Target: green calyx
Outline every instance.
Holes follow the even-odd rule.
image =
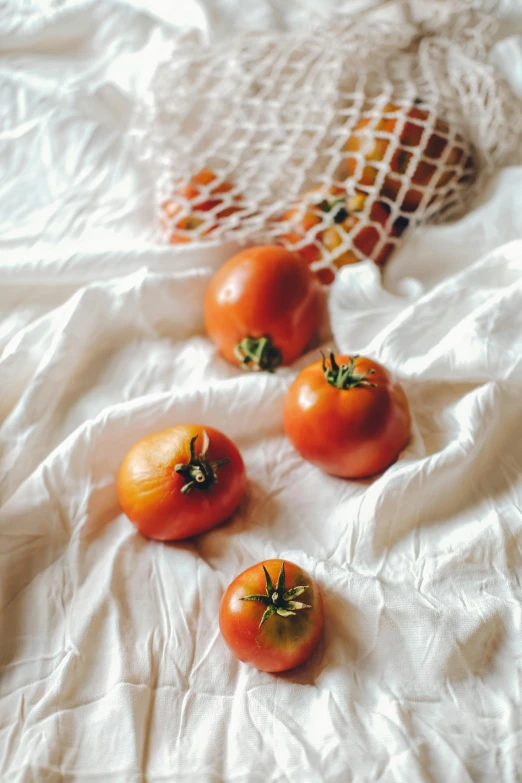
[[[195,446],[198,436],[193,437],[190,442],[190,459],[188,463],[180,463],[175,465],[175,471],[185,479],[185,484],[180,491],[184,494],[188,494],[194,489],[202,491],[209,491],[214,486],[218,479],[217,469],[231,461],[227,457],[211,462],[207,459],[207,455],[210,442],[207,432],[203,430],[203,442],[201,451],[199,455],[196,455]]]
[[[339,366],[336,361],[333,352],[330,351],[329,364],[321,351],[323,371],[326,381],[333,386],[339,389],[346,390],[363,386],[375,388],[377,385],[367,380],[367,377],[373,375],[375,371],[371,369],[362,374],[355,373],[355,361],[359,355],[352,356],[347,364],[343,364]]]
[[[273,614],[277,614],[282,617],[287,617],[295,615],[297,611],[311,608],[311,606],[294,600],[306,590],[309,586],[296,586],[287,591],[285,584],[285,570],[283,561],[275,589],[270,576],[264,565],[263,568],[265,574],[266,588],[266,594],[245,596],[240,600],[249,601],[256,601],[264,604],[266,608],[260,622],[260,628]]]
[[[242,369],[249,371],[265,371],[272,372],[281,364],[283,359],[281,351],[274,345],[269,337],[265,336],[260,338],[245,337],[234,349],[234,354],[240,360]]]
[[[339,198],[330,200],[324,199],[316,205],[318,209],[325,213],[329,213],[330,212],[343,203],[344,206],[337,209],[334,218],[334,223],[343,223],[349,215],[349,213],[346,207],[346,197],[343,196]]]

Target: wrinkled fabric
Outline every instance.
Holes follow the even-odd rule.
[[[18,0],[0,11],[1,74],[0,179],[0,779],[15,783],[67,781],[268,781],[420,783],[521,780],[522,552],[522,167],[499,171],[468,215],[457,223],[414,231],[382,279],[370,262],[345,269],[329,296],[330,327],[320,337],[321,346],[370,354],[399,376],[411,405],[414,435],[392,468],[369,481],[349,482],[330,477],[300,459],[283,434],[283,395],[299,369],[318,357],[316,348],[277,374],[244,375],[219,357],[202,330],[202,299],[210,275],[234,251],[234,245],[179,249],[155,245],[149,175],[137,166],[126,132],[132,108],[171,37],[195,25],[208,38],[235,28],[299,26],[313,4],[229,3],[42,2]],[[246,496],[231,521],[191,541],[166,545],[142,539],[118,508],[115,480],[123,455],[136,440],[155,430],[192,420],[226,431],[243,452],[249,478]],[[223,589],[241,570],[271,556],[296,561],[317,579],[325,593],[325,638],[308,664],[280,676],[259,673],[232,658],[220,636],[216,617]],[[522,46],[513,26],[494,54],[520,89]]]

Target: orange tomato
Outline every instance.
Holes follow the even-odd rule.
[[[307,266],[298,255],[278,245],[251,247],[233,256],[215,274],[207,290],[204,303],[205,330],[226,359],[248,370],[273,370],[279,365],[292,363],[306,348],[319,325],[322,313],[322,304],[320,290]]]
[[[309,366],[299,374],[286,395],[284,409],[284,425],[288,437],[302,457],[332,475],[348,478],[363,478],[382,471],[392,464],[409,440],[411,423],[408,403],[402,388],[382,365],[370,359],[358,356],[331,356],[328,364],[324,359]]]
[[[322,597],[318,585],[302,568],[288,561],[273,559],[258,564],[247,569],[232,582],[226,591],[221,602],[219,617],[220,630],[228,647],[238,659],[260,670],[270,672],[280,672],[296,667],[308,659],[318,645],[322,634],[324,622]]]
[[[393,174],[405,175],[411,161],[413,150],[423,144],[421,155],[430,160],[420,160],[409,175],[410,179],[406,192],[401,198],[401,210],[413,213],[419,206],[424,194],[422,189],[430,185],[434,188],[434,200],[441,196],[444,187],[459,174],[456,167],[464,164],[467,179],[472,177],[473,162],[470,145],[457,133],[453,143],[449,141],[450,128],[446,122],[439,118],[434,118],[434,131],[423,141],[424,125],[430,118],[430,112],[417,106],[406,108],[389,102],[382,110],[382,116],[373,127],[368,127],[375,120],[370,116],[363,116],[357,123],[344,149],[348,152],[346,163],[348,176],[357,176],[356,185],[373,186],[380,170],[378,164],[384,160],[385,156],[390,155],[387,171],[379,194],[396,202],[403,180]],[[357,175],[357,159],[362,155],[363,161],[362,173]],[[397,122],[407,117],[400,133],[396,134]],[[451,143],[443,164],[438,163]],[[380,136],[382,132],[390,137]]]
[[[368,218],[363,212],[367,198],[367,194],[357,193],[349,195],[346,190],[337,186],[330,186],[327,190],[316,188],[303,195],[301,205],[295,205],[281,216],[280,220],[293,223],[291,231],[280,235],[278,239],[288,245],[296,247],[296,252],[310,265],[322,259],[329,259],[338,268],[361,261],[365,258],[371,258],[380,266],[384,265],[395,247],[394,242],[387,242],[378,248],[382,236],[400,237],[409,223],[403,218],[398,218],[389,226],[390,207],[383,202],[375,201],[371,204]],[[309,232],[311,241],[302,245]],[[321,281],[328,284],[333,279],[333,275],[326,280]]]
[[[161,206],[161,226],[170,243],[174,244],[191,242],[202,236],[207,236],[213,231],[227,218],[241,210],[241,203],[235,203],[224,205],[224,194],[228,193],[235,188],[233,184],[227,181],[223,181],[209,189],[208,186],[217,179],[217,175],[209,169],[203,169],[192,177],[189,181],[178,181],[172,197],[164,201]],[[232,195],[232,201],[241,202],[241,195]],[[223,204],[223,209],[215,209]]]
[[[199,425],[178,425],[145,437],[136,443],[127,454],[120,468],[117,484],[119,502],[123,511],[143,535],[157,540],[177,540],[198,534],[211,528],[228,518],[239,505],[246,487],[246,475],[243,460],[235,444],[220,431]]]

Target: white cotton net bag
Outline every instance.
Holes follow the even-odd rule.
[[[134,116],[133,131],[140,159],[153,169],[156,180],[156,209],[159,240],[175,244],[233,238],[240,242],[281,243],[298,251],[325,284],[331,283],[339,267],[368,258],[383,266],[412,223],[453,218],[463,212],[485,177],[515,153],[521,129],[521,106],[499,73],[487,62],[494,31],[493,21],[466,2],[444,3],[432,0],[391,3],[358,15],[337,14],[327,23],[297,34],[248,33],[222,43],[204,44],[188,40],[177,41],[169,58],[158,67],[145,101]]]

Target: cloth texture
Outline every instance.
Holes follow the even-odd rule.
[[[297,29],[334,10],[356,11],[363,2],[188,0],[178,3],[138,0],[13,0],[0,6],[0,638],[0,779],[9,783],[192,781],[340,783],[461,783],[522,780],[522,436],[522,166],[514,164],[495,173],[466,216],[448,225],[420,227],[409,237],[383,276],[369,261],[343,271],[329,293],[330,327],[325,325],[320,344],[371,355],[399,376],[412,407],[413,437],[395,465],[376,479],[350,482],[330,477],[299,458],[283,434],[282,405],[285,391],[299,370],[318,357],[315,349],[275,374],[245,375],[221,359],[203,332],[202,301],[211,274],[235,249],[234,244],[179,248],[158,246],[154,236],[152,180],[134,156],[127,135],[132,109],[173,38],[195,27],[210,41],[246,29]],[[144,540],[118,508],[115,480],[121,461],[133,442],[149,433],[181,422],[201,422],[223,430],[242,450],[249,478],[245,499],[231,521],[191,541],[168,545]],[[324,591],[326,622],[323,643],[306,666],[282,675],[261,674],[232,658],[219,634],[217,616],[221,594],[238,572],[272,556],[296,561],[315,577]],[[522,96],[522,9],[514,0],[498,5],[500,31],[491,57]]]

